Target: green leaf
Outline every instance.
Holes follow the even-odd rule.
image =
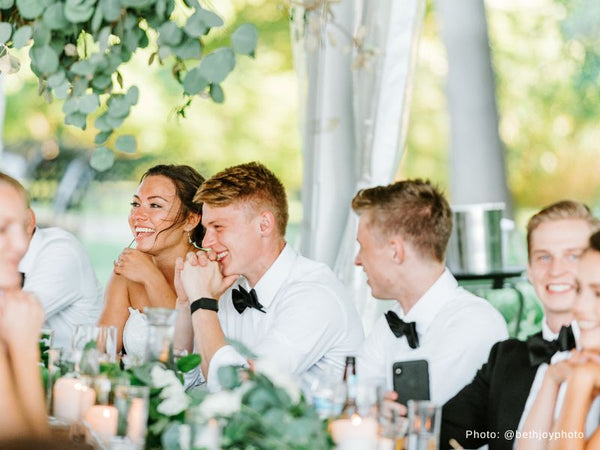
[[[95,68],[92,63],[88,60],[83,60],[74,63],[71,67],[72,72],[78,75],[85,76],[90,76],[94,74]]]
[[[59,71],[48,77],[48,85],[52,88],[56,88],[61,85],[65,82],[66,78],[64,71]]]
[[[79,111],[79,97],[74,96],[69,98],[64,102],[62,110],[65,114],[65,115],[69,115],[71,114]]]
[[[103,22],[104,18],[103,9],[98,7],[97,9],[96,7],[92,17],[91,24],[91,28],[93,33],[95,34],[100,28]]]
[[[102,11],[105,19],[109,22],[114,22],[120,17],[121,13],[121,5],[120,0],[100,0],[99,4]]]
[[[174,22],[168,21],[161,25],[158,30],[159,36],[157,43],[161,45],[165,44],[171,46],[176,46],[182,41],[183,33],[182,31]]]
[[[41,72],[45,74],[52,74],[58,69],[59,63],[58,55],[56,53],[50,46],[46,45],[41,47],[32,47],[30,54],[32,61]]]
[[[6,22],[1,22],[0,25],[0,43],[4,44],[5,43],[10,40],[10,38],[12,34],[13,29],[11,24]]]
[[[121,118],[126,117],[129,113],[130,108],[130,104],[128,100],[124,95],[120,94],[114,94],[107,100],[108,112],[109,116],[116,118]]]
[[[57,54],[57,55],[61,53],[64,47],[59,42],[51,43],[51,30],[46,26],[43,21],[36,21],[36,22],[33,28],[33,33],[32,38],[36,46],[41,47],[39,46],[49,45],[53,46],[54,50]]]
[[[91,18],[95,11],[95,4],[96,0],[66,0],[65,5],[65,16],[70,22],[75,23],[80,23],[88,21]]]
[[[33,32],[32,27],[26,25],[26,26],[21,27],[14,32],[13,39],[13,48],[20,48],[24,47],[32,36]]]
[[[173,53],[178,57],[183,60],[190,59],[196,59],[200,57],[202,52],[202,47],[198,39],[188,38],[183,43],[176,47],[172,48]]]
[[[109,117],[107,113],[104,113],[96,119],[94,124],[97,129],[101,131],[111,132],[114,128],[109,121]]]
[[[72,84],[72,92],[74,96],[80,96],[85,95],[85,93],[88,87],[88,81],[86,78],[82,77],[83,78],[76,79]]]
[[[238,27],[232,35],[232,46],[237,53],[245,54],[254,56],[258,39],[258,31],[254,25],[245,23]]]
[[[139,89],[135,86],[131,86],[128,90],[125,96],[130,106],[137,104],[139,97]]]
[[[191,354],[180,358],[177,362],[177,368],[182,372],[188,372],[192,370],[198,366],[201,362],[202,357],[198,354]]]
[[[14,0],[0,0],[0,9],[7,9],[12,8],[14,4]]]
[[[110,26],[104,26],[100,31],[98,35],[97,40],[99,44],[99,49],[101,53],[103,53],[108,49],[109,39],[111,34],[111,30]]]
[[[122,135],[117,138],[115,145],[118,150],[127,153],[134,153],[136,150],[136,141],[133,135]]]
[[[219,83],[223,81],[235,66],[235,57],[231,48],[220,48],[203,58],[199,67],[201,75],[209,82]]]
[[[89,340],[85,345],[83,349],[83,352],[87,351],[91,349],[95,349],[97,348],[97,344],[95,340]]]
[[[142,9],[147,7],[153,4],[155,0],[121,0],[122,6],[127,8],[131,8]]]
[[[38,17],[43,13],[44,9],[44,5],[42,0],[16,0],[16,5],[19,11],[21,16],[25,19],[34,19]]]
[[[88,94],[81,97],[79,103],[79,111],[85,114],[90,114],[96,111],[100,105],[99,98],[97,94],[91,93],[93,94]]]
[[[67,97],[69,90],[70,86],[68,80],[64,79],[66,80],[61,84],[53,89],[54,95],[59,99],[64,99]]]
[[[113,166],[114,162],[114,153],[106,147],[100,147],[95,149],[91,157],[90,162],[91,167],[100,172],[104,171],[108,169]]]
[[[96,145],[100,145],[105,143],[112,134],[112,130],[108,131],[102,131],[98,133],[95,137],[94,142]]]
[[[72,125],[82,129],[82,130],[86,128],[86,123],[87,115],[80,112],[75,112],[65,116],[64,122],[68,125]]]
[[[210,28],[215,27],[219,27],[223,25],[223,20],[218,15],[213,12],[209,11],[205,9],[199,8],[197,11],[202,21]]]
[[[183,83],[184,92],[189,95],[194,95],[199,93],[203,91],[208,85],[208,81],[202,76],[198,66],[188,72],[185,77]]]
[[[223,103],[224,101],[224,93],[221,86],[220,85],[215,83],[211,83],[210,88],[210,93],[212,100],[216,103]]]
[[[206,33],[209,29],[203,20],[201,15],[197,12],[190,16],[186,23],[184,27],[184,31],[191,37],[198,38]]]
[[[92,82],[92,86],[101,91],[103,91],[108,88],[111,84],[112,80],[110,76],[105,74],[100,74],[93,77]]]
[[[49,6],[45,11],[43,15],[43,22],[48,29],[53,30],[61,30],[68,27],[69,23],[66,18],[64,12],[64,3],[58,2]]]
[[[239,378],[238,371],[238,367],[232,366],[224,366],[219,368],[217,374],[219,382],[223,388],[230,390],[240,386],[241,382]]]

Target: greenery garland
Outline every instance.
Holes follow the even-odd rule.
[[[203,38],[213,28],[223,26],[223,20],[217,14],[202,7],[197,0],[186,0],[176,4],[175,0],[0,0],[0,71],[10,73],[19,70],[19,60],[10,53],[10,48],[23,48],[33,41],[29,52],[32,70],[39,80],[39,93],[50,101],[54,98],[64,99],[64,123],[86,129],[88,115],[103,109],[93,124],[98,131],[94,143],[99,146],[92,156],[91,163],[97,170],[104,170],[113,165],[114,153],[106,146],[110,139],[117,150],[132,153],[136,151],[136,141],[133,135],[119,135],[115,140],[113,134],[129,115],[131,107],[138,102],[139,90],[134,84],[125,92],[119,68],[128,61],[137,49],[155,46],[148,63],[171,61],[172,74],[182,87],[185,102],[179,113],[183,115],[193,96],[199,95],[210,98],[217,103],[223,102],[224,95],[221,83],[235,67],[235,53],[254,56],[258,35],[256,28],[250,24],[241,24],[231,35],[231,45],[218,48],[207,55],[203,54]]]

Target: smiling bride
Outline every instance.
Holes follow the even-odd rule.
[[[174,287],[174,275],[175,259],[194,249],[194,243],[201,243],[204,231],[200,224],[201,204],[193,201],[194,195],[204,179],[197,171],[187,165],[158,165],[151,168],[144,174],[132,200],[128,221],[136,244],[134,248],[125,248],[114,263],[114,269],[106,287],[104,308],[98,324],[116,326],[118,330],[118,349],[124,348],[129,363],[134,364],[142,362],[145,354],[147,336],[147,319],[143,313],[144,307],[157,307],[174,308],[176,299]]]

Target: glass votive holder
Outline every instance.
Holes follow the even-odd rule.
[[[406,437],[408,429],[408,418],[398,415],[392,410],[390,416],[380,416],[380,426],[381,430],[380,433],[378,450],[403,450],[405,446]]]
[[[149,394],[150,388],[146,386],[119,385],[114,388],[114,405],[118,412],[118,419],[117,434],[111,439],[111,449],[115,450],[120,449],[143,449],[145,445],[147,429],[149,402]]]
[[[190,450],[197,450],[201,449],[212,450],[219,450],[221,447],[221,427],[217,420],[213,418],[207,420],[201,413],[201,409],[196,407],[197,408],[190,408],[186,414],[186,422],[190,429],[189,446]]]
[[[92,437],[87,439],[96,442],[103,442],[108,444],[117,434],[118,420],[118,409],[112,404],[111,390],[112,382],[107,376],[102,374],[91,378],[91,386],[95,393],[95,403],[82,413],[82,419],[89,432]]]
[[[147,318],[148,322],[147,356],[150,361],[158,361],[169,364],[172,359],[173,338],[175,322],[177,311],[173,309],[152,307],[145,307],[144,312]]]
[[[430,401],[422,400],[410,400],[407,402],[409,423],[408,426],[408,450],[422,450],[437,449],[438,447],[441,422],[441,407],[437,406]]]
[[[75,326],[72,337],[72,348],[83,352],[93,349],[97,350],[97,358],[102,362],[116,362],[117,358],[117,328],[113,326],[97,326],[94,324],[80,324]]]

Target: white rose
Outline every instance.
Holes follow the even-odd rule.
[[[151,371],[152,385],[155,387],[160,388],[176,384],[181,385],[179,380],[173,371],[165,369],[158,365],[154,365]]]
[[[240,410],[242,397],[240,392],[234,391],[221,391],[214,394],[208,395],[198,407],[202,416],[207,419],[219,416],[220,417],[228,417]]]
[[[157,411],[162,414],[169,416],[173,416],[178,414],[187,409],[189,403],[189,399],[183,390],[176,389],[175,386],[170,386],[161,390],[160,398],[164,399],[157,407]],[[167,395],[162,395],[166,392]]]
[[[264,375],[272,381],[274,385],[281,388],[286,391],[293,404],[297,404],[300,400],[301,392],[297,383],[291,375],[281,370],[279,366],[271,360],[261,358],[256,360],[254,364],[254,369],[255,373]]]

